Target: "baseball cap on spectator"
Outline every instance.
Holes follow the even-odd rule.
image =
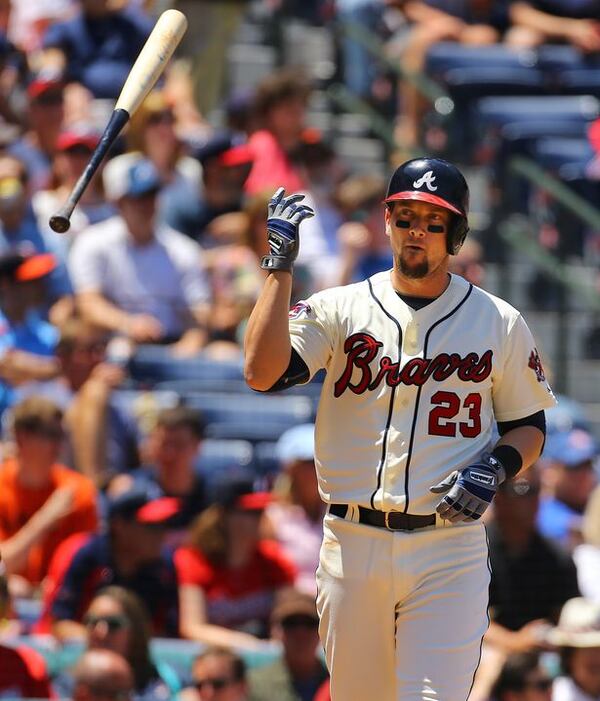
[[[230,479],[222,479],[216,487],[216,496],[215,501],[226,508],[244,511],[263,511],[272,500],[272,496],[269,492],[259,491],[255,491],[253,481],[248,477],[235,475]]]
[[[600,603],[581,597],[576,597],[569,600],[563,605],[559,618],[558,625],[549,632],[547,638],[548,642],[557,646],[582,648],[595,647],[600,647]]]
[[[312,618],[318,622],[318,615],[314,596],[295,589],[286,589],[279,592],[276,596],[271,615],[271,623],[280,623],[293,616],[304,616]]]
[[[220,165],[229,167],[243,165],[250,165],[254,159],[253,151],[244,138],[232,132],[223,131],[213,135],[204,143],[195,150],[194,155],[203,165],[208,161],[215,158]]]
[[[544,452],[544,457],[555,462],[563,464],[567,469],[572,469],[593,460],[598,456],[599,450],[598,444],[590,433],[580,428],[575,428],[568,431],[562,431],[552,434],[548,437]]]
[[[161,186],[160,175],[150,160],[141,157],[131,162],[114,164],[115,167],[109,168],[110,162],[103,173],[103,183],[107,199],[114,201],[118,200],[125,196],[135,198],[158,192]]]
[[[100,140],[100,135],[95,129],[84,123],[82,124],[73,124],[68,127],[59,134],[56,145],[57,151],[65,151],[78,146],[83,146],[93,152]]]
[[[295,426],[285,431],[278,440],[276,447],[276,452],[278,460],[282,463],[288,463],[296,461],[312,461],[314,458],[314,448],[315,444],[314,433],[314,424],[310,423]]]
[[[108,519],[118,516],[127,520],[134,520],[138,523],[151,526],[163,525],[168,526],[171,519],[177,515],[181,508],[181,503],[178,498],[159,496],[157,492],[137,487],[132,488],[111,498],[108,505]]]
[[[33,100],[37,100],[47,94],[52,92],[61,93],[65,85],[63,74],[55,69],[45,68],[33,75],[27,87],[27,93],[29,98]]]
[[[56,259],[54,255],[49,253],[25,255],[15,252],[10,252],[0,256],[0,277],[7,277],[16,282],[26,282],[36,280],[41,278],[53,271],[57,265]]]

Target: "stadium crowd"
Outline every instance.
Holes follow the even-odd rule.
[[[329,136],[312,127],[309,116],[315,81],[290,65],[281,65],[242,95],[227,92],[227,52],[246,13],[252,10],[276,25],[291,19],[330,28],[337,44],[338,74],[349,90],[391,120],[396,142],[389,161],[423,146],[429,104],[411,81],[391,79],[360,41],[334,32],[337,21],[357,22],[377,33],[391,58],[415,74],[424,70],[428,50],[438,42],[534,48],[548,43],[569,44],[586,55],[600,54],[600,4],[595,0],[462,1],[428,0],[176,0],[191,24],[174,62],[134,116],[74,212],[69,232],[59,237],[47,223],[83,171],[131,65],[165,2],[134,0],[15,0],[0,5],[0,490],[0,698],[44,698],[215,701],[324,701],[329,698],[327,673],[319,646],[314,577],[322,533],[323,508],[313,467],[315,387],[295,387],[288,406],[275,397],[255,397],[242,385],[241,352],[244,326],[265,278],[258,261],[266,252],[266,204],[276,187],[305,192],[317,215],[304,223],[292,294],[296,301],[325,286],[349,283],[392,265],[381,206],[387,179],[341,158]],[[550,423],[543,455],[530,470],[501,486],[487,523],[491,564],[490,621],[471,701],[591,701],[600,699],[600,526],[599,445],[581,406],[564,396]],[[485,232],[477,232],[452,261],[454,271],[485,287]],[[600,149],[600,120],[590,131],[590,148]]]

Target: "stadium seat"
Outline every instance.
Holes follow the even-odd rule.
[[[483,67],[497,68],[505,70],[536,67],[537,57],[535,52],[527,49],[515,50],[499,44],[479,47],[467,46],[452,42],[440,42],[431,47],[426,58],[425,71],[433,77],[443,77],[448,71],[458,68]]]
[[[183,380],[206,379],[218,380],[233,379],[243,379],[243,372],[242,363],[217,361],[200,356],[188,359],[174,359],[165,346],[157,346],[149,345],[140,347],[129,363],[129,372],[134,381],[141,384],[146,383],[154,383],[172,380]]]
[[[208,438],[249,440],[254,443],[261,440],[277,440],[284,430],[298,423],[312,421],[315,413],[314,403],[309,397],[262,394],[223,394],[215,392],[199,392],[182,395],[183,402],[188,406],[201,410],[206,420],[206,434]]]

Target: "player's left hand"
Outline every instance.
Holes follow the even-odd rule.
[[[444,520],[448,520],[452,523],[479,519],[492,501],[498,487],[506,478],[505,470],[499,460],[490,454],[484,453],[480,461],[469,466],[460,471],[454,471],[445,479],[437,485],[430,487],[430,491],[437,494],[448,492],[437,505],[436,510]]]

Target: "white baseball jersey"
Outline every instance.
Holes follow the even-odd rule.
[[[315,455],[321,497],[328,503],[350,503],[386,511],[397,510],[417,514],[433,513],[440,498],[428,489],[450,474],[478,460],[484,450],[491,448],[494,423],[518,420],[557,403],[546,379],[531,332],[519,312],[504,301],[453,275],[445,293],[417,312],[403,302],[391,285],[390,270],[358,283],[320,291],[290,310],[291,344],[306,363],[312,376],[323,367],[327,372],[317,413]]]

